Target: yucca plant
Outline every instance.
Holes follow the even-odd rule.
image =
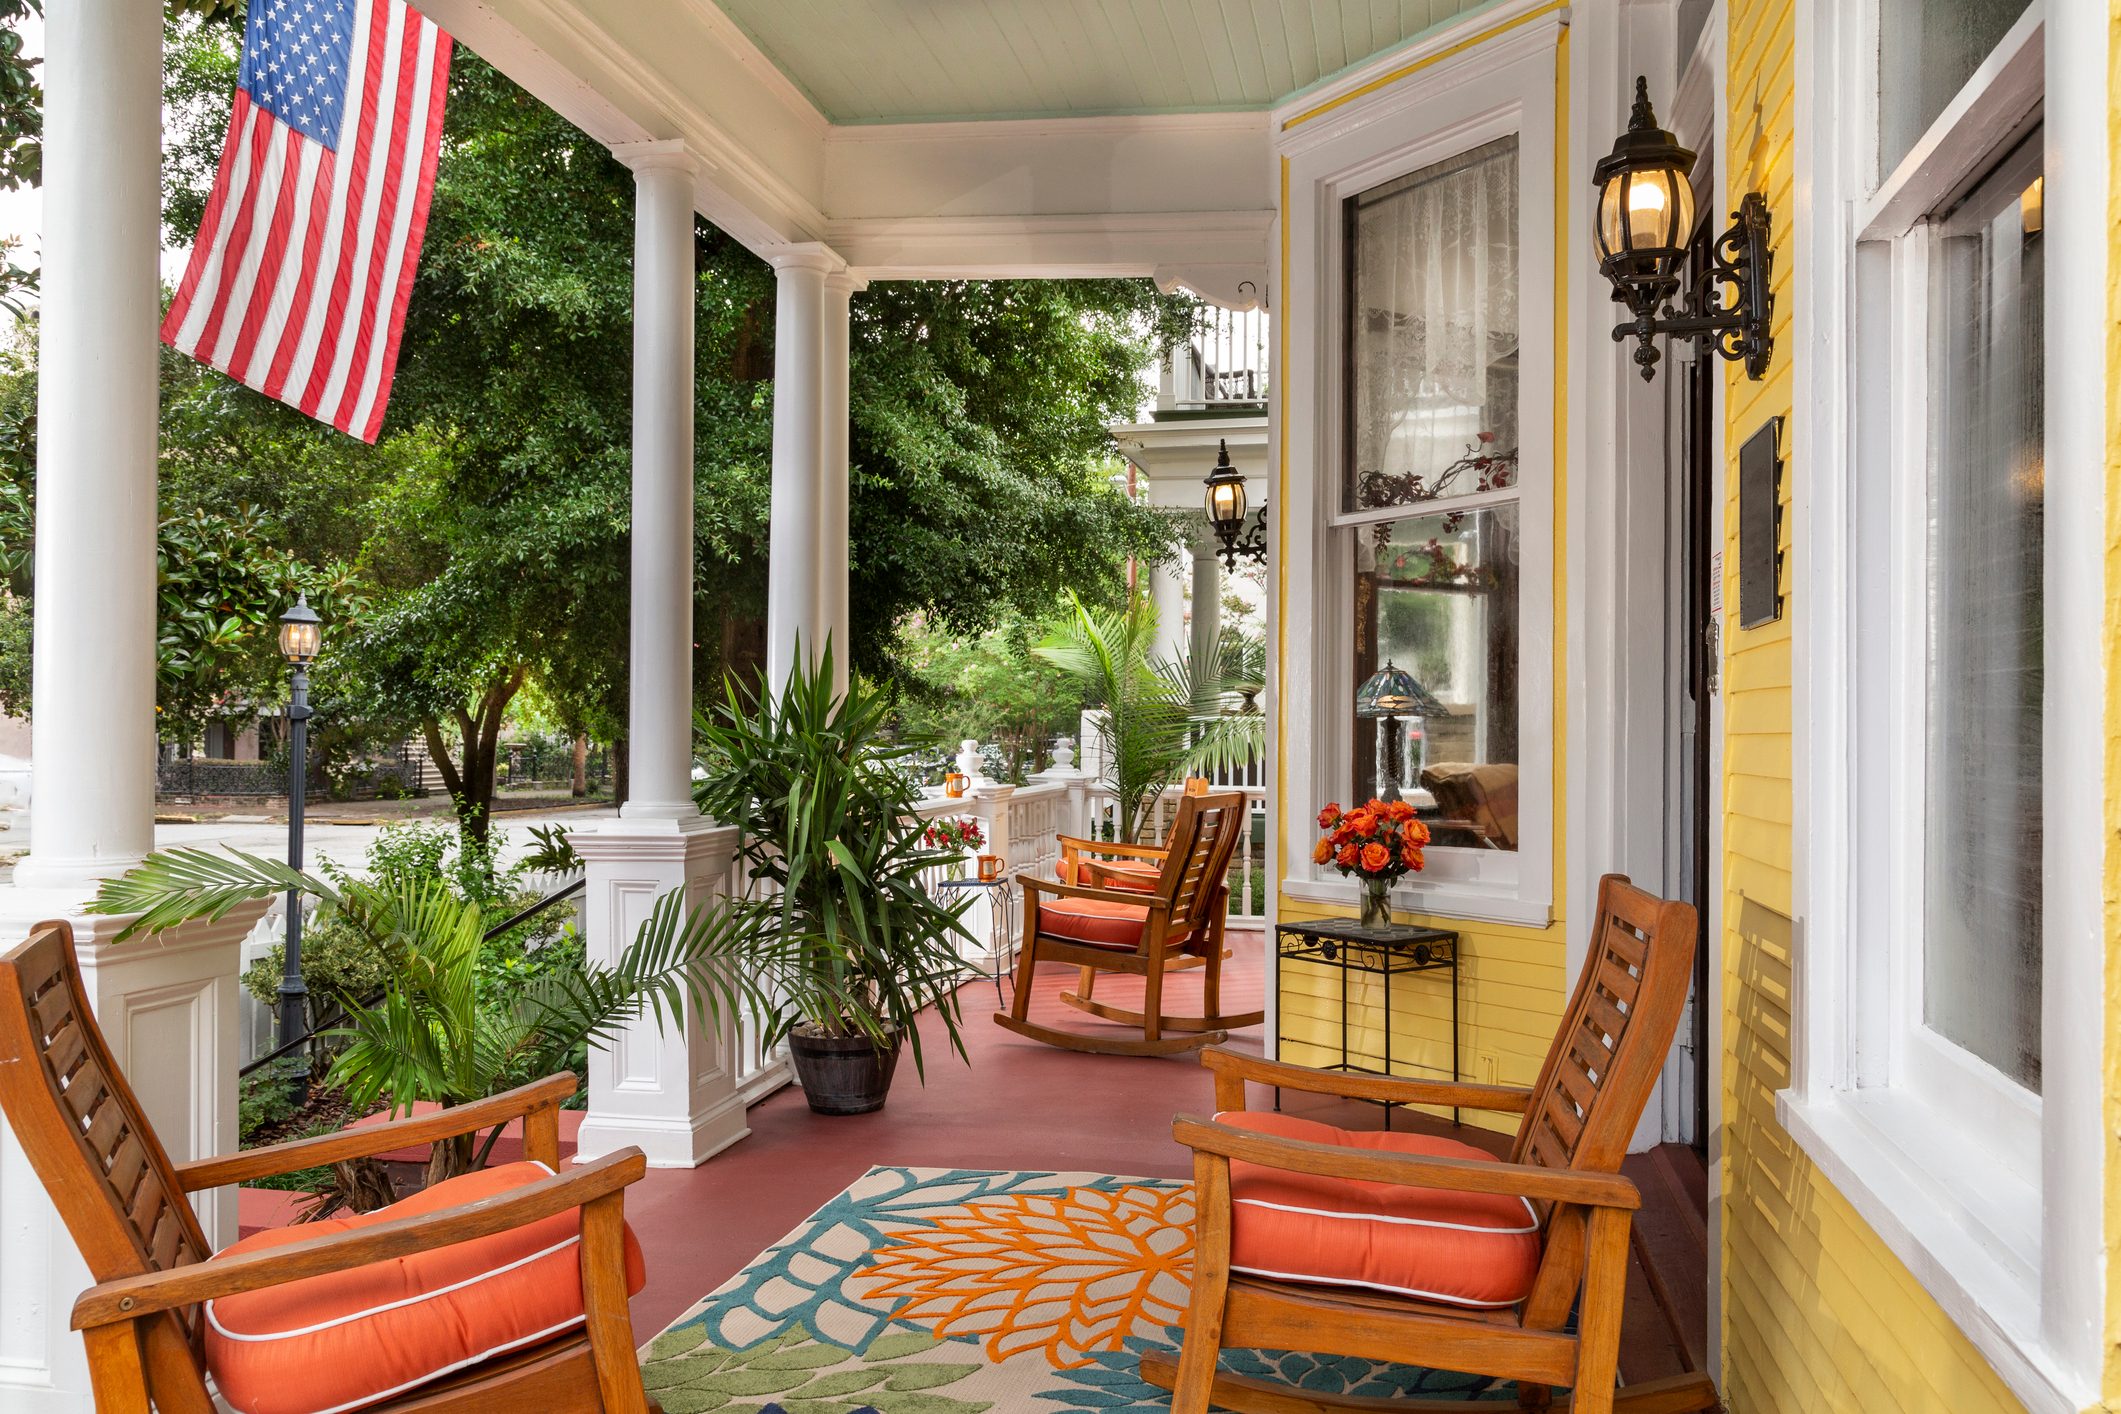
[[[740,830],[740,852],[755,888],[732,905],[752,948],[743,964],[775,1002],[759,1013],[769,1045],[794,1032],[797,1038],[863,1038],[885,1052],[906,1041],[924,1071],[918,1016],[932,1006],[958,1055],[964,1054],[956,989],[970,974],[959,947],[976,943],[961,921],[964,904],[939,903],[923,876],[954,856],[926,847],[909,760],[924,743],[886,737],[891,702],[879,688],[857,677],[843,693],[836,690],[830,644],[817,663],[798,666],[778,693],[753,697],[730,680],[715,707],[695,718],[702,770],[694,795],[705,814]]]
[[[679,890],[664,896],[615,965],[576,959],[526,978],[481,982],[479,958],[488,930],[504,920],[479,902],[458,892],[444,875],[385,872],[374,879],[326,878],[245,852],[182,848],[156,853],[127,873],[102,884],[92,911],[136,916],[119,934],[120,941],[198,919],[217,919],[239,904],[295,890],[330,911],[372,949],[386,977],[379,997],[340,996],[347,1020],[326,1035],[337,1049],[325,1082],[342,1092],[356,1111],[407,1111],[416,1103],[462,1104],[563,1069],[580,1046],[607,1043],[626,1024],[647,1013],[661,1026],[675,1019],[688,1001],[712,1019],[770,1005],[755,972],[735,962],[752,954],[747,917],[716,902],[689,911]],[[480,1141],[436,1146],[429,1181],[483,1165],[500,1131]]]

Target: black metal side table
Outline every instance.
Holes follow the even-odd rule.
[[[1451,1006],[1451,1080],[1461,1079],[1458,936],[1454,931],[1406,925],[1366,929],[1356,920],[1330,919],[1276,925],[1277,955],[1282,962],[1303,961],[1338,969],[1340,976],[1341,1062],[1323,1069],[1366,1074],[1396,1074],[1392,1050],[1392,979],[1414,973],[1447,972]],[[1383,1071],[1377,1071],[1350,1060],[1348,980],[1351,973],[1382,977]],[[1386,1129],[1390,1129],[1394,1103],[1383,1102]],[[1292,1041],[1284,1029],[1278,1040],[1286,1045]],[[1453,1123],[1460,1121],[1460,1109],[1453,1107]],[[1294,1045],[1318,1044],[1297,1039]]]

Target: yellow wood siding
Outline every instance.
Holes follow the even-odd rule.
[[[2110,784],[2121,779],[2121,396],[2114,396],[2112,381],[2121,365],[2121,252],[2109,245],[2106,362],[2109,378],[2107,460],[2104,644],[2107,679],[2107,738],[2105,759],[2107,842],[2103,883],[2108,1024],[2102,1074],[2107,1135],[2121,1134],[2121,847],[2121,795]],[[2121,1409],[2121,1168],[2110,1147],[2106,1167],[2106,1361],[2102,1389],[2107,1409]],[[2121,0],[2109,7],[2109,231],[2121,232]]]
[[[1813,1414],[1817,1411],[1948,1410],[1961,1414],[2022,1408],[1978,1352],[1783,1130],[1775,1116],[1773,1096],[1790,1082],[1792,791],[1790,618],[1802,586],[1784,584],[1792,600],[1781,623],[1740,631],[1734,612],[1726,620],[1724,808],[1724,980],[1723,1390],[1733,1414]],[[1776,218],[1776,359],[1769,378],[1755,384],[1733,367],[1725,382],[1729,486],[1736,487],[1737,450],[1770,416],[1791,416],[1793,227],[1792,142],[1794,0],[1729,0],[1729,122],[1734,196],[1748,185],[1765,191]],[[1729,497],[1724,564],[1738,564],[1737,497]],[[1785,475],[1785,502],[1806,471],[1792,462]],[[1735,604],[1736,581],[1726,584],[1726,604]]]
[[[1558,394],[1554,411],[1554,619],[1555,623],[1554,866],[1558,897],[1549,926],[1539,929],[1399,913],[1400,920],[1453,929],[1460,937],[1461,1072],[1477,1082],[1529,1086],[1534,1082],[1561,1017],[1568,986],[1559,881],[1565,877],[1563,763],[1565,652],[1565,531],[1566,400]],[[1339,970],[1295,962],[1282,971],[1278,991],[1283,1058],[1302,1064],[1338,1064],[1341,1059],[1341,996]],[[1449,973],[1423,973],[1394,978],[1391,995],[1393,1067],[1406,1073],[1448,1075],[1451,1059]],[[1350,976],[1347,994],[1350,1062],[1383,1069],[1382,978]],[[1565,198],[1556,202],[1555,336],[1557,391],[1567,388],[1565,309],[1569,279],[1576,273],[1569,258]],[[1562,30],[1556,53],[1556,191],[1567,191],[1569,71],[1568,31]],[[1283,922],[1353,914],[1353,909],[1335,909],[1282,896],[1276,914]],[[1515,1116],[1464,1112],[1464,1122],[1508,1132],[1516,1128]],[[1279,778],[1276,797],[1282,808],[1307,812],[1320,802],[1290,802]],[[1288,210],[1287,161],[1282,164],[1282,210]],[[1275,860],[1275,879],[1286,877],[1282,860]],[[1287,492],[1286,455],[1279,493]]]

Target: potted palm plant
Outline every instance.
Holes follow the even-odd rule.
[[[902,1048],[910,1043],[917,1068],[924,1068],[917,1017],[932,1006],[959,1056],[964,1054],[956,989],[971,973],[959,947],[976,943],[960,919],[965,905],[940,903],[923,875],[959,857],[927,845],[909,760],[920,744],[886,739],[889,699],[873,686],[856,679],[844,693],[834,691],[830,647],[817,665],[797,668],[779,694],[752,701],[730,682],[722,700],[696,720],[702,760],[694,795],[705,814],[740,828],[740,851],[755,887],[730,905],[752,945],[744,963],[776,1002],[762,1017],[769,1044],[785,1035],[812,1110],[827,1114],[858,1114],[882,1107]]]

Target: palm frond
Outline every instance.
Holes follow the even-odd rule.
[[[339,892],[323,880],[286,864],[230,848],[216,852],[192,846],[156,852],[123,874],[103,882],[88,911],[110,915],[138,915],[116,935],[119,942],[141,933],[154,934],[179,924],[200,919],[218,920],[239,904],[293,891],[336,905],[341,901]]]

